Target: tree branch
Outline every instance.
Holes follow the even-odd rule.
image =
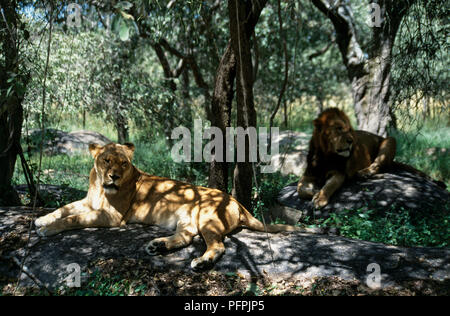
[[[286,89],[288,81],[289,65],[289,59],[287,51],[287,47],[286,38],[283,28],[283,24],[281,12],[281,4],[280,0],[278,0],[277,3],[277,12],[279,23],[279,28],[280,36],[282,40],[282,43],[284,54],[285,59],[284,64],[285,71],[284,76],[284,78],[280,92],[276,107],[273,112],[270,118],[269,125],[269,130],[273,125],[273,121],[278,111],[282,101],[284,93]],[[270,148],[271,141],[269,142],[269,146]]]
[[[330,35],[330,40],[326,46],[319,50],[309,55],[308,58],[310,61],[315,58],[326,53],[333,44],[336,43],[336,38],[331,36]]]

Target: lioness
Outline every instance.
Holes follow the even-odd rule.
[[[191,261],[192,269],[202,269],[214,263],[225,251],[223,240],[224,236],[239,227],[245,227],[258,231],[278,232],[300,230],[296,227],[287,225],[264,225],[250,214],[237,200],[220,190],[196,186],[191,184],[147,174],[135,167],[131,162],[135,148],[134,144],[128,143],[123,145],[111,143],[103,147],[92,143],[88,148],[95,161],[91,171],[87,197],[82,200],[69,204],[45,216],[36,219],[35,225],[39,234],[45,236],[53,235],[68,230],[89,227],[115,227],[130,223],[152,224],[171,229],[176,229],[175,235],[154,239],[146,246],[146,251],[150,254],[182,247],[190,244],[193,237],[200,233],[207,245],[206,252],[200,257]]]
[[[307,199],[312,198],[315,207],[320,208],[326,206],[334,192],[341,187],[346,179],[350,179],[356,176],[361,177],[369,177],[392,165],[396,150],[396,140],[390,136],[386,138],[364,131],[354,130],[351,125],[349,119],[344,112],[336,108],[331,108],[324,111],[313,121],[314,127],[313,134],[309,144],[309,151],[307,157],[307,167],[297,186],[299,197]]]

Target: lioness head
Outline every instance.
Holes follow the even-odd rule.
[[[89,144],[89,150],[91,154],[95,159],[94,166],[97,176],[101,182],[106,194],[116,194],[124,183],[132,177],[134,168],[131,162],[135,148],[133,144],[130,143],[120,144],[111,143],[104,146],[101,146],[97,144]]]
[[[354,131],[347,116],[340,110],[336,108],[331,108],[322,112],[317,119],[314,120],[314,127],[313,138],[315,138],[318,143],[318,145],[325,154],[336,154],[345,157],[350,157],[355,140]]]

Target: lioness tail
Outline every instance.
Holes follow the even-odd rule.
[[[320,234],[324,232],[319,228],[303,228],[291,225],[279,224],[268,224],[264,225],[262,222],[257,219],[244,207],[239,203],[241,210],[241,221],[242,225],[250,229],[255,231],[272,233],[285,232],[291,232],[293,231]]]

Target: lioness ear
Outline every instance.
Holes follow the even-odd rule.
[[[96,143],[93,143],[89,144],[89,150],[93,158],[96,158],[103,148],[102,146]]]
[[[128,157],[130,158],[130,161],[133,157],[133,156],[135,149],[135,145],[132,143],[124,143],[123,145]]]

